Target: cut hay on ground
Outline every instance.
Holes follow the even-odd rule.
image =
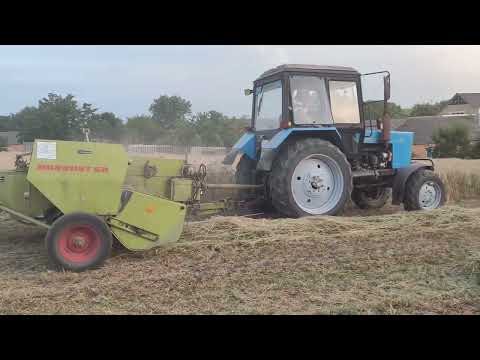
[[[362,314],[399,314],[421,313],[450,314],[480,314],[480,289],[479,278],[480,256],[480,209],[468,209],[460,207],[447,207],[431,212],[398,213],[389,215],[362,217],[316,217],[300,219],[263,220],[242,218],[216,218],[201,222],[188,224],[180,242],[168,248],[137,254],[122,252],[110,259],[103,268],[81,274],[48,272],[42,241],[43,232],[8,220],[2,222],[0,233],[0,312],[4,314],[18,313],[77,314],[164,314],[169,313],[236,314],[331,314],[347,313]]]

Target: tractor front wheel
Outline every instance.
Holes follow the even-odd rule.
[[[47,252],[50,260],[57,268],[78,272],[97,267],[101,265],[110,255],[112,244],[112,234],[109,228],[103,220],[96,216],[84,213],[72,213],[63,216],[56,220],[48,232],[45,239]]]
[[[444,184],[437,174],[430,170],[426,169],[422,169],[417,171],[410,176],[406,184],[404,200],[404,208],[406,211],[423,210],[431,210],[443,206],[446,200],[446,193]]]

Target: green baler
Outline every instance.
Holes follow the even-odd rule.
[[[138,158],[129,160],[123,146],[115,144],[42,140],[36,140],[28,162],[18,158],[16,171],[0,171],[0,208],[15,217],[48,229],[45,240],[49,258],[57,267],[78,272],[100,265],[109,255],[114,237],[129,250],[145,250],[177,241],[181,234],[187,210],[203,210],[214,214],[224,208],[224,202],[200,204],[198,200],[205,189],[205,167],[196,173],[184,160]]]

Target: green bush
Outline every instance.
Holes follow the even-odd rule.
[[[436,158],[465,158],[471,156],[471,150],[469,129],[464,124],[454,124],[447,127],[437,129],[433,135],[432,138],[435,145],[433,152],[433,156]]]

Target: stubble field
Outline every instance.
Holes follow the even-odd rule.
[[[251,219],[239,217],[217,217],[198,223],[187,223],[181,240],[172,246],[143,253],[132,253],[116,249],[103,268],[79,274],[55,272],[50,269],[43,245],[44,230],[13,221],[4,213],[0,213],[0,314],[278,314],[480,314],[480,207],[475,190],[459,191],[460,186],[470,187],[471,183],[455,183],[460,177],[453,179],[451,173],[466,173],[464,180],[471,181],[470,174],[480,175],[480,162],[472,160],[443,159],[436,162],[438,170],[447,180],[449,175],[455,196],[444,208],[428,212],[404,212],[400,207],[388,206],[379,211],[363,211],[349,207],[342,216],[295,219]],[[0,153],[0,167],[14,159],[11,153]]]

